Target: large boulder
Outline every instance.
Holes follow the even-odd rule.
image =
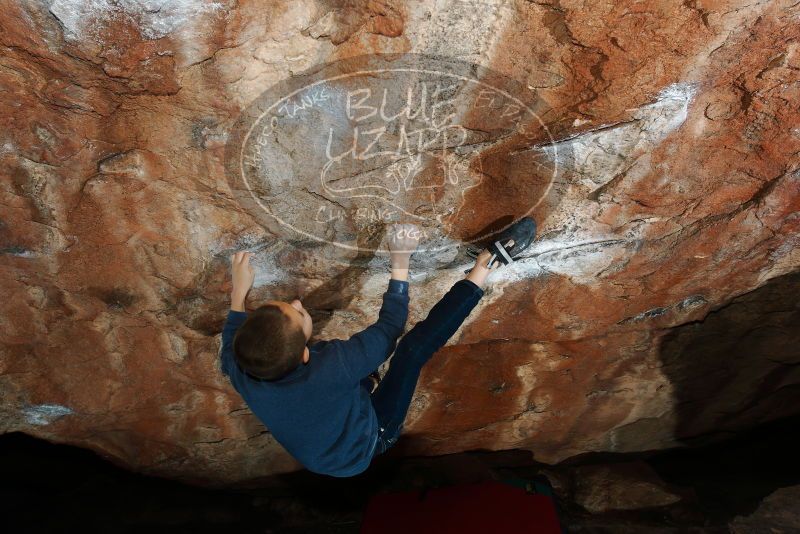
[[[800,513],[797,508],[797,500],[800,495],[800,489],[796,485],[779,489],[767,496],[754,512],[748,515],[736,517],[729,525],[732,534],[768,534],[797,532],[800,528]]]
[[[666,448],[733,433],[798,410],[800,311],[800,216],[800,7],[793,1],[647,2],[624,0],[591,6],[571,0],[549,2],[251,1],[9,1],[0,12],[0,287],[0,432],[20,431],[52,441],[87,447],[137,471],[209,483],[234,482],[300,468],[246,407],[218,369],[219,334],[228,305],[228,254],[244,247],[255,251],[258,274],[250,302],[299,297],[314,314],[316,339],[344,338],[374,322],[389,272],[381,246],[381,217],[330,218],[324,238],[298,230],[331,206],[373,214],[392,198],[430,234],[431,252],[412,263],[410,329],[470,264],[460,244],[527,213],[539,222],[539,238],[520,261],[491,275],[485,295],[464,326],[424,369],[398,450],[402,453],[434,455],[472,449],[529,449],[538,460],[550,463],[591,451],[625,452]],[[232,145],[244,140],[241,120],[272,90],[296,87],[318,75],[352,69],[376,53],[392,58],[436,57],[431,64],[478,65],[486,78],[515,87],[510,96],[529,106],[510,125],[506,105],[489,105],[481,91],[460,92],[459,143],[446,145],[436,166],[409,157],[371,168],[362,158],[335,169],[342,185],[359,178],[405,181],[400,198],[372,195],[367,203],[319,181],[320,123],[299,117],[296,130],[282,138],[256,137],[274,174],[268,191],[245,191],[229,166]],[[377,72],[360,87],[396,88],[397,70],[388,78]],[[457,194],[432,180],[454,176],[473,180]],[[430,186],[430,196],[408,188],[409,178]],[[334,109],[320,105],[317,119],[334,120]],[[278,219],[294,216],[290,230]],[[353,124],[335,122],[338,134]]]

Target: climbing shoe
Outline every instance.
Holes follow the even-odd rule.
[[[474,247],[467,247],[467,254],[471,257],[476,258],[482,250],[487,249],[493,254],[488,263],[488,267],[491,268],[495,261],[500,261],[502,264],[507,265],[518,259],[523,251],[528,248],[535,238],[536,232],[536,225],[534,220],[529,217],[524,217],[501,232],[481,249]]]

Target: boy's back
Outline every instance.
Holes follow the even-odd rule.
[[[363,472],[369,465],[377,442],[378,422],[367,391],[360,382],[389,357],[405,325],[408,313],[408,282],[391,279],[376,323],[347,340],[320,341],[309,346],[310,358],[307,364],[302,363],[288,375],[276,381],[259,380],[245,373],[235,362],[232,345],[234,334],[247,318],[247,312],[230,311],[222,334],[221,363],[223,372],[228,375],[233,386],[278,442],[310,471],[343,477]]]

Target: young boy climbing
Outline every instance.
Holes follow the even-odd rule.
[[[404,329],[408,314],[408,271],[410,257],[419,244],[414,225],[401,224],[391,227],[387,239],[391,262],[391,274],[376,323],[346,340],[334,339],[310,343],[313,321],[299,299],[291,302],[268,301],[248,315],[244,302],[254,280],[254,271],[249,262],[252,253],[241,251],[231,256],[233,284],[230,310],[222,333],[221,362],[223,372],[253,412],[287,451],[310,471],[338,477],[353,476],[366,470],[373,458],[389,449],[399,437],[422,367],[453,335],[482,297],[487,275],[497,267],[495,259],[504,264],[514,261],[533,239],[536,226],[530,218],[525,218],[501,233],[498,240],[477,255],[476,262],[465,278],[456,282],[428,314],[397,342]],[[392,361],[385,376],[373,392],[371,376],[393,352]]]

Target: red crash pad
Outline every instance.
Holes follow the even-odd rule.
[[[499,482],[490,481],[476,484],[439,488],[423,491],[381,494],[375,495],[368,503],[361,526],[361,533],[366,534],[483,533],[512,534],[519,533],[562,534],[553,499],[547,495],[528,492],[522,488]]]

